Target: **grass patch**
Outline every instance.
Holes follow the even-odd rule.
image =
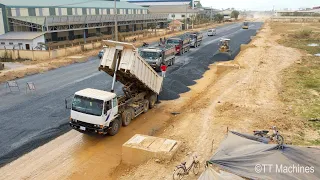
[[[320,137],[320,121],[308,121],[311,119],[320,118],[320,57],[305,55],[300,61],[294,64],[282,72],[282,78],[283,89],[280,96],[285,104],[293,110],[294,115],[300,117],[304,120],[303,122],[305,127],[300,127],[306,131],[309,130],[315,133],[308,133],[314,136],[310,139],[306,133],[298,134],[294,139],[294,143],[299,144],[320,145],[320,140],[316,137]],[[320,24],[296,24],[291,23],[286,24],[282,23],[271,23],[271,26],[274,33],[282,37],[277,42],[285,46],[296,48],[301,50],[307,54],[311,54],[320,53],[320,47],[311,47],[307,44],[314,43],[319,43],[320,37],[320,31],[314,31],[320,27]]]
[[[302,30],[301,30],[292,34],[291,34],[293,38],[297,38],[302,39],[310,38],[312,34],[312,30],[308,29],[304,29]]]

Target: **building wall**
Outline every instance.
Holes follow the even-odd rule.
[[[17,49],[26,50],[26,44],[29,44],[30,49],[36,48],[38,45],[38,43],[45,43],[45,39],[44,35],[40,36],[35,39],[31,40],[0,40],[0,49]]]
[[[184,13],[171,13],[168,15],[168,19],[173,20],[173,19],[177,20],[181,20],[186,18],[185,17],[189,18],[193,15],[196,15],[196,13],[186,13],[188,14]],[[174,14],[175,17],[173,17]]]
[[[4,11],[3,13],[1,7],[0,10],[0,35],[5,33],[5,29],[3,15],[4,17]]]
[[[9,16],[17,17],[22,16],[53,16],[74,15],[85,15],[83,14],[90,15],[101,15],[114,14],[114,10],[113,8],[109,9],[105,8],[64,8],[56,7],[58,8],[52,7],[43,8],[45,7],[24,8],[16,7],[12,7],[6,9],[11,12],[9,12]],[[144,9],[118,9],[118,14],[148,14],[148,10]]]

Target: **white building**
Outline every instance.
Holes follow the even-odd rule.
[[[40,44],[45,44],[45,39],[44,32],[8,32],[8,33],[1,35],[0,36],[0,49],[11,49],[30,50],[45,50],[45,48]]]
[[[189,18],[198,14],[199,13],[199,9],[192,9],[188,6],[190,5],[172,5],[168,6],[166,5],[160,6],[162,5],[158,5],[156,6],[150,6],[148,9],[150,14],[168,14],[168,19],[171,20],[184,20],[185,18]]]

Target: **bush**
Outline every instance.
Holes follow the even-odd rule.
[[[312,34],[312,30],[308,30],[304,29],[305,30],[302,30],[298,32],[297,32],[292,36],[295,38],[305,39],[310,37]]]

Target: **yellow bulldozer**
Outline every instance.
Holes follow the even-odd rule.
[[[226,53],[231,54],[230,46],[229,45],[230,39],[222,39],[220,40],[219,49],[219,53]]]
[[[249,24],[246,20],[243,24],[242,29],[248,29],[249,28]]]
[[[220,54],[225,54],[228,56],[222,56],[228,58],[225,60],[230,60],[232,56],[232,52],[229,45],[230,39],[226,39],[224,38],[220,40],[219,45],[219,49],[217,54],[215,55]]]

